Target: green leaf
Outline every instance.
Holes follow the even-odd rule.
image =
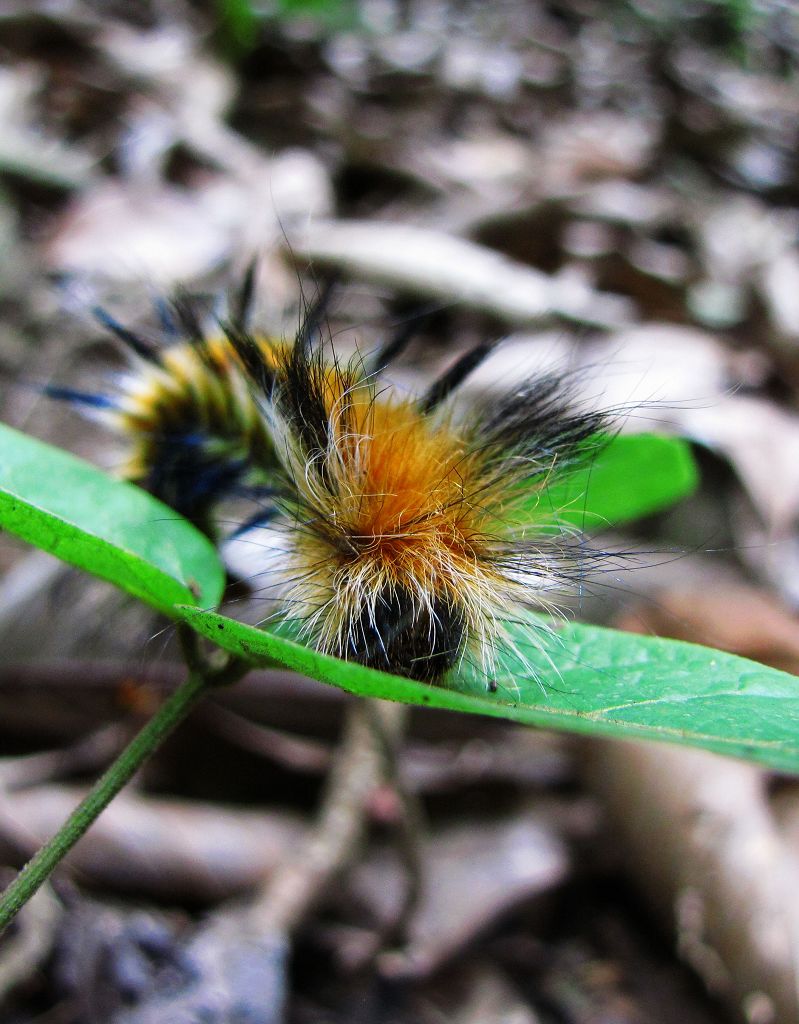
[[[589,460],[535,495],[525,507],[534,523],[544,526],[549,518],[559,526],[573,525],[585,530],[599,530],[657,512],[691,493],[698,484],[698,474],[690,446],[681,439],[652,434],[617,435],[606,441]]]
[[[208,539],[174,511],[133,485],[114,480],[93,466],[72,455],[0,424],[0,527],[68,562],[110,582],[173,617],[176,605],[197,604],[216,606],[224,588],[224,571],[214,547]]]
[[[271,19],[289,22],[298,19],[314,24],[318,32],[337,30],[354,30],[360,27],[359,9],[356,0],[257,0],[215,0],[219,36],[233,55],[247,53],[258,42],[259,26]]]
[[[355,29],[359,23],[358,5],[354,0],[277,0],[276,9],[279,15],[287,19],[296,17],[311,18],[332,29]]]
[[[216,6],[219,25],[219,33],[226,46],[234,54],[243,54],[252,49],[257,40],[259,20],[249,0],[216,0]]]
[[[784,771],[799,773],[799,681],[796,677],[729,654],[687,643],[571,623],[555,624],[529,612],[507,627],[512,645],[501,655],[501,667],[495,676],[496,692],[488,692],[487,682],[478,670],[467,666],[451,674],[446,687],[431,686],[334,659],[272,633],[194,608],[181,609],[184,621],[220,646],[258,665],[281,665],[359,695],[505,718],[529,725],[624,739],[669,741],[751,759]]]

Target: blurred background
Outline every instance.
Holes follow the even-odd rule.
[[[713,644],[791,671],[799,671],[799,158],[799,10],[780,0],[572,0],[301,0],[135,3],[2,0],[0,25],[0,419],[114,470],[122,458],[117,438],[40,393],[45,383],[106,391],[127,363],[90,312],[99,303],[122,323],[153,333],[153,301],[181,286],[219,302],[257,254],[257,323],[270,332],[293,334],[304,302],[331,273],[340,279],[328,316],[337,351],[374,349],[390,332],[412,324],[416,337],[392,372],[398,386],[415,388],[479,340],[505,339],[463,394],[503,389],[541,365],[578,366],[590,394],[630,409],[624,429],[663,429],[693,441],[704,481],[695,497],[606,544],[636,553],[627,572],[611,575],[574,599],[579,617]],[[410,871],[392,842],[399,812],[391,790],[377,785],[361,809],[369,837],[332,872],[338,878],[247,973],[226,926],[301,844],[334,757],[345,701],[339,692],[280,673],[259,672],[199,710],[109,811],[0,947],[0,1023],[250,1022],[303,1024],[789,1024],[799,1020],[799,792],[794,781],[701,753],[571,740],[485,720],[414,711],[399,759],[407,787],[421,800],[427,824],[416,838],[424,880],[401,954],[382,951]],[[5,537],[0,543],[0,863],[19,867],[180,676],[168,633],[131,602]]]

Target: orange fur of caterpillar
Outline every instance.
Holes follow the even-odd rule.
[[[560,450],[535,454],[509,436],[519,428],[513,416],[504,429],[483,411],[471,425],[455,421],[450,411],[382,394],[357,362],[345,369],[324,364],[319,353],[283,352],[267,378],[265,412],[275,436],[275,451],[285,476],[279,514],[270,522],[266,577],[291,618],[299,620],[303,636],[327,653],[428,681],[437,681],[464,656],[476,657],[488,676],[492,673],[496,650],[505,640],[501,622],[518,605],[548,606],[547,592],[557,580],[556,554],[528,521],[521,527],[517,513],[520,500],[529,505],[531,489],[540,488],[568,448],[574,449],[594,430],[594,419],[564,415]],[[236,340],[250,368],[257,365],[252,343],[239,336]]]
[[[434,604],[459,608],[465,630],[474,637],[488,634],[504,600],[517,600],[523,595],[492,567],[496,534],[504,528],[492,501],[499,486],[482,457],[470,451],[466,437],[449,423],[432,423],[418,412],[411,401],[375,400],[366,385],[355,388],[347,413],[337,418],[327,466],[334,493],[309,485],[307,476],[297,480],[300,500],[318,510],[321,522],[318,531],[297,531],[289,560],[299,580],[289,589],[293,608],[305,608],[306,628],[323,650],[343,658],[354,642],[350,625],[365,614],[374,620],[381,594],[412,589],[421,611],[434,630]],[[328,591],[320,611],[313,611],[322,591]]]

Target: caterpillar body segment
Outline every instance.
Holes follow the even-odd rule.
[[[591,458],[608,417],[580,408],[568,374],[540,376],[461,416],[451,400],[464,380],[493,350],[494,344],[477,345],[417,397],[394,393],[381,382],[380,372],[409,342],[406,326],[370,359],[345,362],[326,352],[320,334],[331,287],[309,308],[294,340],[277,340],[247,327],[254,285],[248,273],[230,319],[207,332],[188,298],[180,296],[161,311],[170,342],[158,348],[104,314],[101,321],[131,350],[131,369],[118,377],[114,393],[95,395],[66,388],[50,388],[51,395],[82,406],[125,438],[127,450],[123,472],[218,539],[214,513],[227,500],[241,495],[257,500],[257,512],[231,525],[229,544],[252,554],[251,566],[237,555],[237,573],[268,598],[270,616],[294,620],[303,639],[328,654],[429,683],[441,683],[465,658],[477,663],[488,680],[495,677],[497,652],[510,641],[503,626],[520,607],[557,611],[557,597],[573,581],[584,553],[573,531],[553,529],[551,509],[544,529],[530,510],[549,483]]]

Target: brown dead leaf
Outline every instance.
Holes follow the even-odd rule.
[[[93,827],[90,835],[79,842],[64,863],[96,884],[177,900],[213,901],[225,898],[258,884],[273,870],[299,836],[301,827],[296,818],[281,812],[256,812],[190,802],[147,797],[126,791],[119,794]],[[20,848],[34,852],[47,836],[54,834],[85,793],[73,787],[49,785],[18,792],[3,792],[0,831]]]
[[[241,262],[253,253],[275,251],[283,241],[284,228],[327,212],[329,203],[329,182],[320,162],[302,150],[288,150],[273,160],[263,160],[254,167],[250,164],[238,175],[208,173],[190,190],[148,179],[135,182],[107,181],[86,192],[70,206],[60,222],[45,254],[51,269],[120,280],[145,279],[162,288],[201,277],[227,261]]]
[[[97,161],[94,155],[43,130],[35,104],[37,95],[44,86],[43,77],[35,66],[16,65],[18,67],[0,69],[0,166],[4,172],[12,172],[34,181],[65,189],[76,189],[87,185],[95,178]]]
[[[150,189],[135,188],[110,181],[83,195],[68,211],[49,247],[48,262],[53,269],[89,275],[101,275],[123,280],[147,277],[156,285],[164,287],[205,274],[228,255],[231,241],[226,225],[210,207],[202,211],[202,194],[198,191],[191,194],[169,185],[153,185]]]
[[[594,741],[587,750],[585,779],[603,799],[615,823],[614,835],[647,897],[674,929],[678,952],[712,991],[728,1000],[738,1020],[758,993],[769,1013],[757,1019],[775,1024],[795,1024],[799,1019],[796,954],[797,919],[795,895],[799,884],[799,867],[774,820],[766,796],[761,768],[701,751],[663,745]]]
[[[553,827],[533,814],[492,823],[469,822],[442,830],[422,844],[422,858],[425,868],[421,901],[411,924],[408,944],[400,959],[387,961],[386,969],[395,974],[429,975],[506,911],[550,890],[564,879],[568,864],[566,849]],[[386,856],[378,853],[355,871],[353,884],[356,895],[374,907],[379,917],[388,919],[400,896],[401,879]]]
[[[799,416],[778,406],[769,400],[741,395],[721,396],[715,403],[682,411],[679,417],[684,433],[725,456],[736,471],[766,528],[765,542],[792,536],[799,510]]]
[[[799,1017],[796,999],[795,920],[793,895],[797,884],[797,863],[786,841],[794,835],[797,817],[795,792],[784,792],[778,820],[767,799],[762,769],[702,752],[644,744],[593,743],[590,748],[586,779],[604,796],[622,833],[637,876],[653,901],[674,916],[679,952],[710,987],[741,1008],[749,1020],[756,996],[763,1013],[757,1020],[795,1022]],[[619,627],[714,646],[799,674],[799,618],[765,590],[741,584],[730,584],[718,589],[674,589],[661,593],[656,604],[639,607],[616,622]]]
[[[347,272],[396,287],[489,311],[502,319],[520,323],[561,316],[581,322],[616,327],[629,322],[633,311],[631,302],[621,296],[595,290],[589,282],[573,274],[549,275],[514,261],[490,248],[425,227],[374,221],[342,221],[317,222],[290,239],[295,254],[321,264],[341,267]]]
[[[741,584],[726,586],[720,590],[694,589],[674,589],[659,593],[656,601],[626,613],[618,622],[619,628],[635,633],[650,633],[714,647],[762,662],[799,675],[799,617],[765,590]]]
[[[608,111],[587,113],[580,112],[554,122],[546,130],[543,146],[543,173],[547,183],[546,190],[555,192],[579,182],[639,175],[648,162],[659,135],[658,127],[654,122],[626,117]]]

